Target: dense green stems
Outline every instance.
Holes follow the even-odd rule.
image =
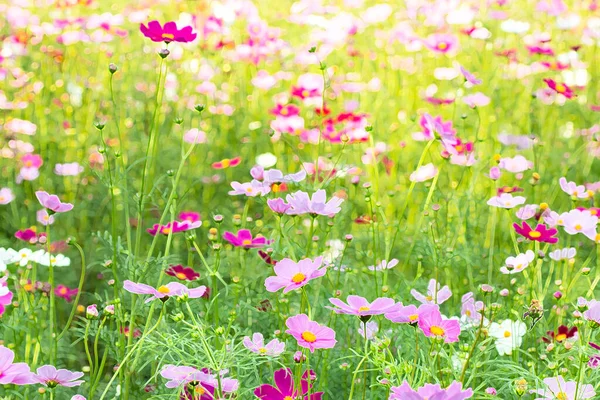
[[[58,349],[58,337],[55,336],[56,322],[55,295],[54,268],[52,260],[50,230],[50,225],[49,222],[46,226],[46,238],[47,250],[49,261],[49,278],[50,290],[49,294],[50,300],[50,332],[51,342],[50,361],[52,364],[56,364]],[[49,214],[53,211],[47,210]]]
[[[62,331],[57,337],[57,343],[61,339],[68,330],[73,319],[77,308],[82,291],[86,273],[86,263],[85,256],[83,250],[79,244],[73,240],[68,243],[76,247],[80,255],[81,261],[81,270],[77,293],[74,301],[73,306],[68,319]]]
[[[481,318],[478,330],[474,341],[473,342],[470,350],[463,366],[460,378],[460,382],[464,385],[465,381],[464,380],[466,373],[468,365],[473,355],[475,349],[477,345],[481,334],[483,329],[484,320],[485,320],[483,311],[482,310],[481,317]]]
[[[490,228],[490,235],[491,239],[490,240],[489,253],[488,258],[489,256],[487,283],[491,283],[492,282],[494,266],[494,256],[495,244],[494,246],[497,220],[497,208],[493,206],[492,215],[492,222]]]

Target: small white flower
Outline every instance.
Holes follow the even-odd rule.
[[[269,153],[264,153],[257,156],[255,160],[257,164],[263,167],[264,168],[269,168],[273,167],[276,163],[277,162],[277,158],[274,154],[267,152]]]
[[[44,251],[38,255],[37,262],[41,265],[45,266],[49,266],[51,262],[51,265],[57,267],[61,267],[70,266],[71,262],[69,258],[61,254],[52,255]]]
[[[25,266],[26,265],[31,261],[36,262],[36,261],[33,256],[33,252],[29,249],[27,248],[23,248],[18,251],[14,254],[12,259],[8,262],[11,263],[17,263],[21,266]]]
[[[392,259],[388,262],[387,260],[382,260],[378,265],[374,266],[373,265],[369,266],[368,267],[369,270],[374,271],[380,271],[393,268],[397,265],[399,261],[396,259]]]
[[[495,196],[488,200],[487,204],[491,206],[508,209],[510,209],[525,203],[526,198],[521,196],[513,196],[509,193],[503,193],[499,196]]]
[[[573,259],[576,255],[576,249],[574,248],[565,248],[561,249],[558,249],[550,253],[549,252],[549,256],[552,260],[559,261],[567,259]]]
[[[535,256],[534,252],[529,249],[526,253],[522,253],[514,257],[512,256],[507,258],[505,262],[506,265],[499,270],[504,274],[513,274],[521,272],[534,260]]]
[[[499,324],[495,322],[491,324],[489,331],[489,336],[496,338],[495,343],[499,355],[511,355],[513,350],[520,347],[522,343],[522,338],[525,334],[527,330],[526,324],[521,321],[514,321],[507,319]]]
[[[409,178],[411,182],[423,182],[431,179],[435,177],[438,173],[438,169],[431,163],[429,163],[419,168],[411,174]]]
[[[14,258],[17,253],[16,251],[10,248],[6,249],[2,248],[0,248],[0,272],[2,272],[6,270],[8,264],[12,263]]]

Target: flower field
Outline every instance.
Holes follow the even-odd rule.
[[[194,1],[4,0],[0,8],[0,399],[112,400],[163,399],[200,400],[452,400],[477,399],[572,400],[600,398],[600,50],[600,3],[596,0],[198,0]]]

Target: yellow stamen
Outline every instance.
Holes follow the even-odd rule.
[[[537,238],[541,237],[541,233],[537,231],[531,231],[529,234],[530,237],[533,238]]]
[[[357,310],[360,312],[362,312],[369,311],[370,309],[370,307],[364,306],[361,307]]]
[[[511,337],[511,332],[509,331],[505,331],[503,335],[505,338]]]
[[[306,280],[306,276],[302,273],[297,273],[292,277],[292,281],[297,284],[304,282]]]
[[[162,36],[163,39],[173,40],[174,38],[174,34],[168,33],[163,33]]]
[[[252,241],[248,239],[246,239],[242,241],[242,245],[247,246],[252,244]]]
[[[558,93],[562,93],[566,92],[566,86],[563,84],[560,83],[556,84],[555,88]]]
[[[301,335],[302,339],[306,341],[307,342],[312,343],[316,342],[317,338],[315,334],[309,331],[304,331]]]
[[[416,321],[418,318],[418,314],[411,314],[413,315],[409,315],[409,320],[412,322]]]
[[[222,168],[228,168],[230,165],[231,164],[231,160],[229,159],[223,159],[221,162]]]
[[[437,47],[440,50],[446,50],[448,48],[448,44],[444,42],[442,42],[438,44]]]
[[[438,326],[431,326],[430,329],[430,333],[436,336],[444,336],[445,334],[445,333],[444,329]]]
[[[555,337],[556,341],[560,342],[564,341],[567,337],[567,335],[565,334],[560,334]]]
[[[185,280],[187,278],[185,274],[181,272],[177,273],[176,273],[175,277],[181,280]]]
[[[160,286],[157,290],[159,293],[166,294],[170,293],[170,291],[168,287],[163,285],[164,286]]]

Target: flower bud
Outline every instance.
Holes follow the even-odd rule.
[[[118,68],[114,63],[110,63],[108,67],[110,73],[113,74],[116,72],[117,72]]]
[[[164,59],[169,56],[170,52],[168,49],[161,49],[158,53],[161,58]]]
[[[96,304],[91,304],[93,305],[88,306],[86,310],[86,318],[90,319],[94,319],[98,317],[99,314],[97,308]]]

